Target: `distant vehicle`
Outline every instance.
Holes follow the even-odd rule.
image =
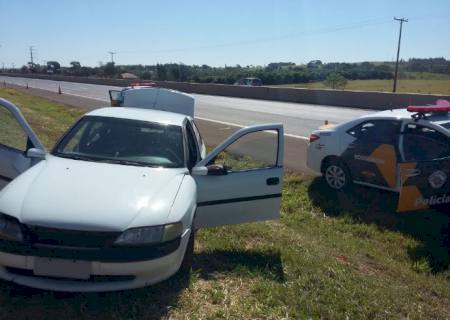
[[[392,191],[400,193],[398,211],[406,211],[423,209],[437,205],[450,205],[450,101],[438,100],[436,106],[411,106],[406,109],[398,109],[378,112],[335,126],[324,126],[310,135],[310,141],[307,152],[307,165],[314,171],[323,175],[329,187],[338,190],[345,189],[353,183]]]
[[[261,86],[262,84],[262,80],[258,78],[242,78],[235,82],[234,85],[247,86]]]
[[[120,106],[98,109],[84,115],[59,141],[50,154],[46,154],[42,145],[16,106],[0,97],[0,114],[7,127],[23,130],[23,149],[19,150],[6,140],[0,146],[0,188],[4,187],[0,192],[0,278],[26,286],[59,291],[100,291],[119,290],[146,286],[164,280],[180,270],[184,272],[190,269],[193,256],[195,229],[279,218],[283,176],[283,126],[279,124],[259,125],[243,128],[232,135],[207,155],[204,143],[193,120],[193,98],[187,94],[165,89],[138,86],[110,94],[120,99],[114,103]],[[245,151],[255,142],[265,146],[265,158],[253,164],[249,162]],[[239,157],[245,157],[244,167],[239,166]],[[261,136],[267,136],[273,144],[261,140]]]

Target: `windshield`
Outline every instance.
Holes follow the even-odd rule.
[[[79,121],[63,138],[53,151],[53,155],[80,160],[105,162],[129,165],[176,168],[174,167],[184,167],[184,156],[182,128],[179,126],[167,125],[136,120],[91,116],[86,116]]]

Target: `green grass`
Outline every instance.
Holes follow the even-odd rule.
[[[397,92],[408,93],[435,94],[439,94],[450,95],[450,76],[446,76],[442,75],[439,79],[426,79],[426,77],[421,79],[399,79],[397,83]],[[392,92],[393,80],[349,80],[344,90],[374,91]],[[315,82],[313,83],[303,83],[283,85],[280,85],[276,87],[304,88],[315,89],[330,89],[322,82]]]
[[[285,179],[281,219],[277,221],[222,227],[199,231],[196,244],[193,271],[188,280],[178,275],[158,285],[131,291],[94,294],[64,294],[30,289],[0,281],[0,311],[3,318],[22,319],[84,318],[89,319],[288,319],[316,318],[333,319],[400,319],[450,319],[450,300],[449,239],[450,217],[434,211],[397,214],[395,210],[396,199],[393,194],[358,187],[352,194],[335,193],[326,188],[322,180],[287,172]],[[52,129],[66,127],[79,116],[79,110],[67,108],[8,90],[9,98],[20,102],[32,125],[39,125],[41,117],[53,125],[47,129],[36,128],[39,133],[47,134],[49,145],[56,136]],[[26,101],[37,102],[26,107]],[[5,91],[0,89],[0,96],[5,97]]]
[[[27,136],[22,128],[10,112],[3,108],[0,111],[0,143],[23,151],[26,149],[27,140]]]
[[[59,137],[78,119],[87,111],[80,108],[69,108],[63,105],[38,97],[22,93],[16,90],[9,88],[0,88],[0,97],[4,98],[16,104],[20,109],[22,113],[38,136],[40,140],[48,150],[52,147]],[[3,118],[3,122],[0,118],[0,125],[5,125],[6,118]],[[9,126],[15,127],[14,123]],[[19,131],[15,128],[14,133]],[[0,133],[5,132],[0,130]],[[10,138],[15,140],[15,137]]]

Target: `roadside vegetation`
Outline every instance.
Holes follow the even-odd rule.
[[[425,78],[417,74],[417,78],[399,78],[397,85],[397,92],[406,93],[438,94],[450,95],[450,75],[439,75],[427,74]],[[393,80],[391,79],[387,80],[352,80],[344,81],[343,85],[332,87],[334,86],[326,81],[322,82],[300,83],[295,84],[277,85],[277,87],[305,88],[310,89],[341,89],[350,90],[369,91],[392,92]]]
[[[40,140],[47,150],[51,149],[59,137],[78,119],[87,111],[81,108],[70,108],[60,104],[44,99],[23,93],[11,88],[0,88],[0,97],[9,100],[17,105],[28,122],[38,136]],[[0,119],[0,124],[4,124],[3,123]],[[13,136],[10,140],[14,140]]]
[[[160,284],[148,288],[114,293],[64,294],[30,289],[0,281],[0,310],[2,318],[21,319],[85,318],[90,319],[153,319],[157,318],[184,319],[290,319],[313,318],[336,319],[399,319],[450,319],[450,299],[449,240],[450,216],[434,211],[395,214],[396,199],[393,194],[359,187],[350,194],[331,192],[320,179],[315,179],[296,173],[286,173],[281,218],[276,221],[215,228],[198,232],[193,269],[188,279],[178,275]],[[12,89],[0,89],[0,96],[17,103],[28,120],[47,147],[51,146],[60,134],[82,114],[83,110],[72,108],[20,93]]]
[[[334,62],[326,63],[319,60],[313,60],[305,64],[298,64],[291,62],[275,62],[262,66],[242,66],[238,65],[232,66],[188,65],[180,63],[173,63],[150,65],[116,65],[111,62],[94,67],[82,66],[79,61],[72,61],[69,66],[62,66],[56,61],[48,61],[45,65],[33,64],[24,65],[21,69],[11,69],[5,71],[16,73],[28,73],[52,75],[56,74],[72,76],[116,78],[134,76],[144,80],[173,81],[204,83],[232,84],[241,78],[256,77],[262,80],[263,85],[281,85],[316,82],[323,82],[331,73],[336,73],[348,80],[384,80],[393,79],[395,62],[370,62],[344,63]],[[450,61],[443,58],[413,59],[407,61],[401,60],[399,64],[399,77],[407,79],[417,79],[416,73],[450,76]]]

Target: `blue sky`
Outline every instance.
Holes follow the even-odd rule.
[[[409,1],[399,0],[360,1],[352,0],[303,0],[238,0],[216,1],[211,0],[131,1],[80,0],[76,1],[38,0],[0,0],[0,63],[22,65],[29,61],[29,45],[35,45],[36,63],[55,59],[65,65],[74,60],[80,61],[82,65],[94,66],[110,60],[109,51],[116,51],[115,59],[117,64],[150,64],[172,62],[181,62],[187,64],[207,64],[215,66],[232,65],[263,65],[271,62],[286,61],[305,63],[315,58],[326,62],[391,60],[395,58],[399,24],[393,21],[394,16],[410,18],[404,26],[401,55],[405,59],[412,57],[443,57],[450,59],[450,0]]]

